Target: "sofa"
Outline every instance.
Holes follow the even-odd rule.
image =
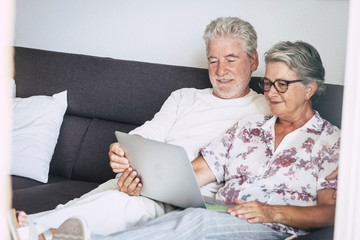
[[[116,59],[50,51],[20,47],[14,47],[14,59],[16,91],[16,96],[22,98],[38,95],[45,95],[49,96],[67,89],[67,107],[50,165],[47,184],[25,177],[12,175],[12,204],[14,208],[23,210],[30,214],[51,209],[60,204],[82,195],[115,176],[109,165],[108,153],[109,145],[116,141],[114,131],[128,132],[152,118],[172,91],[183,87],[204,88],[210,87],[207,70],[196,68],[122,60]],[[314,108],[326,119],[339,127],[341,126],[341,116],[343,87],[339,85],[328,84],[325,96],[314,104]],[[261,92],[257,85],[258,77],[253,77],[249,86],[256,91]]]

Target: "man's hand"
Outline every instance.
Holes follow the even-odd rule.
[[[228,210],[228,213],[233,216],[235,216],[241,219],[246,219],[250,223],[267,223],[274,222],[274,215],[271,209],[271,206],[267,204],[261,203],[257,201],[247,202],[243,202],[237,199],[235,199],[236,206]]]
[[[325,178],[327,180],[332,180],[338,177],[338,168],[336,168],[332,173]],[[337,191],[335,191],[333,195],[333,199],[337,200],[336,199]]]
[[[126,169],[130,167],[129,160],[125,157],[125,153],[123,149],[121,148],[120,144],[116,142],[116,143],[111,144],[109,150],[110,165],[114,173],[121,173],[125,171]]]
[[[120,191],[125,193],[131,196],[139,196],[142,185],[140,182],[140,180],[137,176],[137,172],[130,167],[120,176],[120,177],[117,183],[119,190]]]

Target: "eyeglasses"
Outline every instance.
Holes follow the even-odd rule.
[[[304,80],[294,80],[290,81],[278,79],[273,82],[266,78],[262,78],[259,82],[259,87],[265,92],[271,91],[270,90],[271,86],[275,86],[273,87],[280,93],[285,93],[288,89],[289,84],[290,84],[303,81]]]

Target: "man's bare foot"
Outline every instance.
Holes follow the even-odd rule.
[[[46,240],[45,236],[43,235],[45,234],[41,234],[38,236],[38,240]],[[51,229],[48,230],[50,231],[52,235],[55,233],[56,229],[51,228]]]
[[[68,219],[61,224],[58,229],[50,229],[46,231],[42,234],[38,235],[38,240],[45,240],[45,235],[49,238],[51,234],[52,239],[57,240],[69,239],[86,240],[90,240],[90,231],[85,220],[80,217],[73,217]],[[23,211],[16,212],[12,208],[9,212],[9,225],[13,239],[19,240],[28,239],[32,236],[36,235],[36,233],[30,231],[37,231],[34,229],[30,229],[30,225],[25,212]]]
[[[26,213],[23,211],[18,211],[20,212],[16,212],[16,216],[17,222],[20,228],[21,227],[25,227],[29,225],[29,223],[27,219]]]
[[[20,211],[16,212],[16,218],[18,225],[18,227],[25,227],[29,226],[29,224],[26,213],[23,211]],[[38,236],[38,240],[46,240],[43,234],[41,234]],[[52,234],[57,230],[55,229],[49,229]]]

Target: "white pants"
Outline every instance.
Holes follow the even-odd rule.
[[[117,187],[117,178],[108,181],[102,184],[97,188],[84,195],[79,198],[70,201],[64,205],[59,205],[56,209],[30,215],[28,216],[29,220],[36,224],[37,230],[39,234],[49,228],[58,228],[64,221],[73,216],[82,216],[87,222],[90,229],[93,234],[107,235],[114,232],[122,231],[137,224],[146,222],[162,215],[165,213],[163,204],[147,198],[139,196],[140,197],[129,196],[119,191]]]

